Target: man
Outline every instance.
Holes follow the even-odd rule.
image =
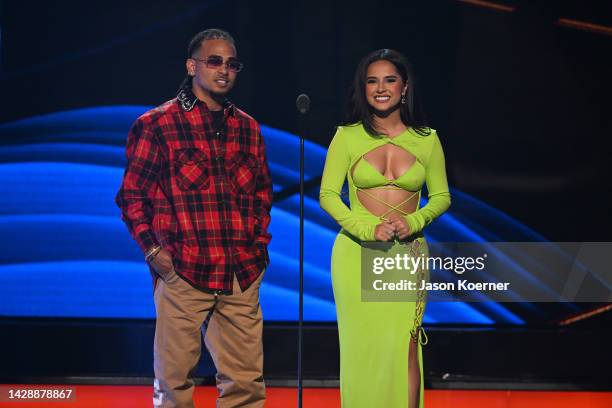
[[[190,42],[186,62],[187,76],[175,98],[146,113],[136,120],[129,134],[126,148],[128,163],[116,201],[122,212],[122,218],[143,252],[152,272],[157,319],[154,346],[154,364],[155,376],[154,407],[192,407],[194,383],[191,378],[199,361],[201,350],[200,329],[217,369],[218,407],[262,407],[266,398],[263,379],[262,316],[259,301],[259,289],[264,270],[269,262],[267,247],[271,237],[268,231],[272,198],[272,185],[265,155],[264,142],[257,122],[226,99],[243,64],[238,60],[233,38],[225,30],[209,29],[197,34]]]

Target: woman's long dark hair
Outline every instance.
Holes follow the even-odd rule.
[[[359,63],[349,94],[344,125],[352,125],[361,122],[366,132],[373,136],[377,136],[380,132],[376,131],[374,120],[374,110],[367,101],[365,94],[365,90],[368,67],[374,62],[382,60],[388,61],[394,65],[402,78],[408,85],[405,104],[399,105],[401,119],[404,124],[411,127],[419,134],[425,136],[429,135],[431,131],[427,125],[425,117],[415,92],[415,77],[411,66],[405,57],[397,51],[389,49],[380,49],[365,56]]]

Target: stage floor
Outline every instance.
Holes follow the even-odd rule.
[[[444,407],[463,408],[483,407],[492,408],[571,408],[579,407],[600,408],[612,407],[612,392],[519,391],[433,390],[426,390],[425,400],[427,408],[440,408]],[[0,402],[0,407],[31,408],[46,407],[67,408],[129,408],[152,407],[152,386],[130,386],[76,385],[75,400],[66,402]],[[303,407],[330,408],[340,408],[339,390],[332,388],[305,388]],[[293,388],[267,387],[267,408],[288,408],[297,406],[297,389]],[[196,407],[215,407],[216,389],[210,386],[197,386],[195,393]]]

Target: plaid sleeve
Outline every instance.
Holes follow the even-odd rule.
[[[125,222],[130,233],[144,252],[153,245],[159,245],[151,225],[153,217],[153,201],[160,169],[160,156],[158,144],[152,133],[148,129],[140,118],[134,124],[129,132],[126,150],[127,164],[120,189],[115,200],[121,211],[121,219]]]
[[[270,221],[270,214],[273,198],[273,188],[266,155],[264,140],[258,128],[258,136],[259,142],[257,155],[261,163],[261,170],[256,180],[256,188],[255,193],[256,197],[255,204],[255,215],[257,219],[255,243],[269,244],[272,235],[268,232]]]

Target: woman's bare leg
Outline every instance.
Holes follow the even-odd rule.
[[[418,357],[418,342],[411,338],[410,343],[408,360],[409,396],[409,408],[419,408],[421,382],[420,373],[420,367]]]

